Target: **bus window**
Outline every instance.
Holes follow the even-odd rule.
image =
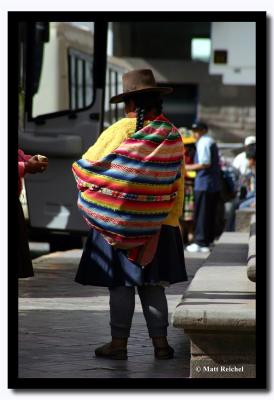
[[[111,63],[108,63],[107,68],[106,80],[105,103],[105,115],[104,122],[106,127],[114,123],[123,116],[124,112],[124,108],[123,103],[114,104],[110,104],[109,101],[111,97],[123,92],[122,85],[122,76],[126,71],[122,68]]]
[[[73,49],[69,49],[68,55],[69,75],[69,99],[70,109],[73,110],[86,107],[92,104],[93,97],[92,76],[93,58],[87,54]]]
[[[118,85],[117,71],[113,70],[110,70],[111,80],[110,82],[111,86],[111,93],[113,93],[113,95],[117,95]],[[113,111],[112,109],[112,123],[116,121],[117,121],[118,117],[117,112],[117,104],[113,104],[112,107]]]
[[[93,100],[93,80],[92,76],[93,64],[94,35],[93,37],[94,26],[93,22],[84,23],[80,22],[49,22],[49,41],[44,46],[42,57],[42,65],[40,78],[37,92],[34,94],[32,104],[32,117],[37,117],[42,115],[55,113],[61,111],[66,111],[75,110],[87,107],[91,105]]]

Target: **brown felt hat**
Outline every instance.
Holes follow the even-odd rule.
[[[148,93],[159,93],[163,95],[171,93],[174,90],[170,87],[158,87],[155,80],[152,70],[148,69],[140,69],[138,70],[133,70],[124,74],[122,78],[123,88],[123,93],[112,97],[110,100],[110,103],[117,103],[125,101],[126,98],[134,94],[150,92]]]

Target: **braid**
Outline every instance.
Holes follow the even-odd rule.
[[[136,126],[135,132],[136,132],[142,129],[144,125],[144,119],[146,111],[144,107],[137,107],[136,110],[137,115]]]
[[[146,94],[147,95],[138,95],[134,97],[134,101],[136,105],[136,113],[137,117],[136,122],[136,127],[135,132],[136,132],[142,129],[144,125],[145,114],[153,109],[155,109],[156,114],[159,115],[162,113],[163,102],[160,96],[159,95],[151,94],[150,95]]]

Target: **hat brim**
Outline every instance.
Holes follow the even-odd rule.
[[[173,92],[173,88],[169,87],[154,87],[152,88],[147,88],[131,91],[124,93],[111,97],[110,101],[108,102],[113,103],[119,103],[125,101],[125,99],[135,94],[144,93],[149,93],[147,92],[154,93],[159,93],[163,95],[165,95],[169,94]]]

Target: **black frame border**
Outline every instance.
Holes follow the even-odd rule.
[[[259,234],[257,249],[261,267],[257,276],[257,289],[259,294],[256,305],[257,313],[257,377],[253,379],[240,378],[236,379],[191,379],[187,378],[177,379],[158,379],[152,378],[142,379],[82,378],[78,379],[50,378],[18,378],[18,284],[14,269],[17,254],[14,250],[17,238],[14,232],[13,218],[18,194],[15,183],[17,178],[17,166],[16,162],[18,141],[14,132],[18,132],[18,124],[16,116],[18,115],[18,81],[13,77],[18,77],[17,70],[18,61],[17,42],[19,21],[35,21],[54,20],[63,21],[78,20],[87,21],[91,20],[104,22],[113,21],[127,21],[139,19],[143,21],[155,20],[160,21],[225,21],[256,22],[256,46],[257,50],[256,59],[256,74],[257,102],[256,106],[257,120],[257,127],[267,135],[267,107],[266,100],[267,96],[266,83],[267,32],[267,15],[265,11],[236,11],[230,12],[222,11],[204,12],[206,11],[184,12],[180,11],[142,12],[125,11],[121,12],[104,11],[68,12],[64,11],[40,12],[8,12],[8,155],[8,218],[9,222],[8,233],[8,258],[9,262],[8,277],[8,301],[9,305],[8,316],[8,388],[13,389],[167,389],[246,389],[266,389],[269,383],[267,365],[269,361],[266,348],[268,339],[266,322],[268,309],[267,302],[266,268],[267,262],[267,222],[266,218],[267,202],[266,195],[267,177],[267,145],[269,141],[266,135],[265,141],[258,142],[258,146],[260,160],[257,168],[260,179],[257,184],[257,209],[260,213],[260,217],[257,221]]]

